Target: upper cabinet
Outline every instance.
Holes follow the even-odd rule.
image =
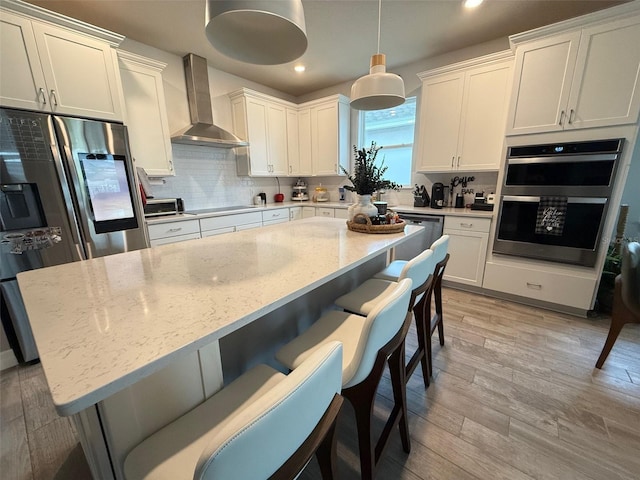
[[[341,175],[340,166],[348,166],[349,118],[349,108],[348,99],[341,95],[336,95],[298,105],[247,89],[242,89],[230,94],[234,128],[234,133],[250,143],[250,147],[236,148],[237,170],[239,175],[260,176],[292,176]]]
[[[230,94],[233,118],[234,133],[243,139],[248,141],[250,146],[236,149],[238,175],[263,176],[288,176],[289,168],[288,151],[287,106],[283,101],[279,102],[271,97],[245,89]]]
[[[27,4],[23,5],[3,2],[3,7],[15,6],[22,11],[12,12],[2,8],[0,39],[3,49],[0,58],[0,105],[107,120],[122,120],[119,79],[117,73],[117,61],[114,49],[124,38],[102,30]],[[33,18],[29,14],[38,15],[39,19]],[[62,23],[61,27],[50,22]],[[89,33],[94,29],[97,35]]]
[[[507,135],[513,135],[637,123],[640,107],[640,89],[638,84],[640,71],[640,13],[637,5],[630,4],[608,10],[510,37],[516,52],[514,83],[507,124]],[[610,18],[611,12],[617,13],[616,17]]]
[[[300,105],[300,115],[308,115],[308,123],[305,116],[304,126],[300,127],[300,152],[311,156],[312,175],[321,176],[343,175],[340,166],[348,168],[349,162],[349,133],[350,111],[348,98],[341,95],[335,95]]]
[[[169,176],[175,174],[172,159],[172,154],[162,76],[162,71],[167,64],[120,50],[118,53],[125,106],[124,121],[128,128],[130,148],[137,167],[143,167],[149,176]]]
[[[498,170],[501,159],[506,115],[511,77],[512,57],[510,52],[502,52],[418,74],[423,83],[419,114],[418,147],[416,154],[416,170],[422,172]]]

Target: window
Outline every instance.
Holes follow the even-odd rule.
[[[368,111],[362,111],[360,115],[360,144],[357,148],[369,147],[374,140],[378,146],[383,147],[379,152],[376,160],[378,164],[384,160],[384,164],[388,167],[384,177],[403,186],[411,186],[412,164],[412,155],[414,136],[414,130],[416,114],[416,97],[409,97],[402,105],[384,110]]]

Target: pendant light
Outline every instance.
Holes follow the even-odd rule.
[[[378,37],[378,48],[377,53],[371,57],[370,69],[370,73],[360,78],[352,85],[351,92],[351,107],[358,110],[378,110],[390,108],[404,103],[405,99],[405,93],[403,79],[398,75],[386,72],[385,59],[385,55],[380,53],[380,40],[381,6],[382,0],[379,0]]]
[[[248,63],[263,65],[274,65],[290,62],[300,57],[306,50],[308,45],[302,0],[279,0],[275,1],[253,0],[207,0],[205,16],[205,32],[209,41],[215,48],[228,57]]]

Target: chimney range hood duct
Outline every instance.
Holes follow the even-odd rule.
[[[172,143],[196,145],[224,148],[231,148],[249,146],[248,142],[242,140],[231,133],[213,124],[213,120],[206,59],[193,54],[187,54],[183,59],[185,71],[188,102],[191,121],[191,125],[173,134],[171,139]]]

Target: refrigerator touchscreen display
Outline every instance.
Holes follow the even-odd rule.
[[[104,154],[85,154],[79,156],[82,173],[88,195],[96,233],[103,233],[137,227],[131,193],[128,186],[127,174],[124,156]]]

